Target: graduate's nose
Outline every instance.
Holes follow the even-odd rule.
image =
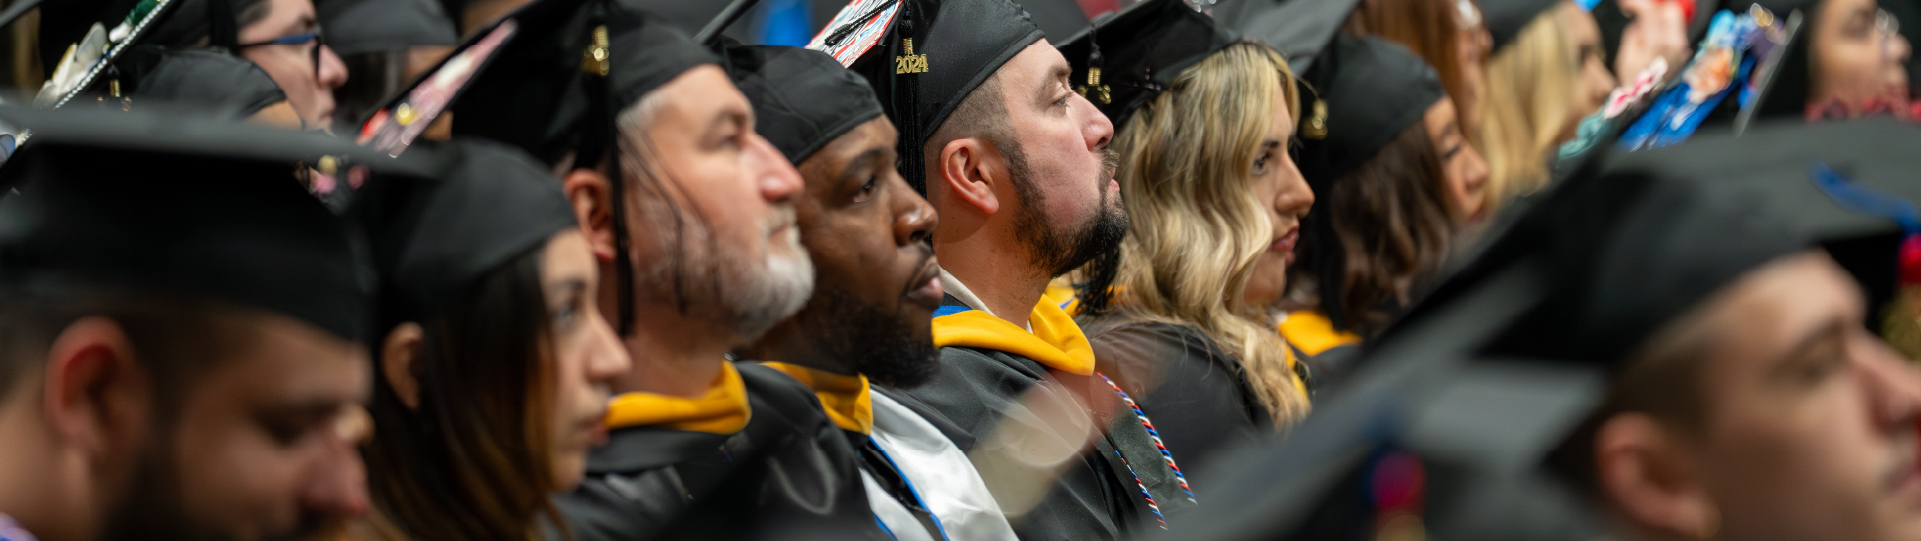
[[[929,203],[901,181],[892,191],[897,194],[894,227],[897,246],[904,246],[927,241],[931,236],[931,232],[938,224],[938,213]]]

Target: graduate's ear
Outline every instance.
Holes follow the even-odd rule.
[[[974,137],[963,137],[948,142],[942,147],[933,170],[935,178],[927,179],[930,184],[938,182],[948,187],[950,194],[990,215],[999,211],[1001,205],[995,191],[997,185],[1008,181],[999,152],[983,139]]]
[[[568,173],[562,181],[563,191],[572,204],[576,217],[596,259],[604,263],[613,261],[615,257],[615,237],[610,180],[606,175],[593,169],[577,168]]]
[[[1702,484],[1702,480],[1677,435],[1648,414],[1630,412],[1616,415],[1604,422],[1596,432],[1594,443],[1596,482],[1612,507],[1637,527],[1689,538],[1711,538],[1717,533],[1720,521],[1717,507]]]
[[[123,329],[113,320],[102,317],[85,317],[67,326],[54,340],[49,349],[43,377],[42,411],[48,424],[61,446],[81,452],[95,460],[139,447],[137,442],[144,437],[151,414],[153,382],[149,372],[138,363],[132,346]]]
[[[380,367],[382,375],[400,400],[407,408],[417,410],[419,406],[419,358],[422,354],[422,345],[424,332],[421,326],[413,322],[406,322],[398,326],[388,334],[382,346]]]

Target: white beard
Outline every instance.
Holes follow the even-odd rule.
[[[778,211],[755,229],[766,233],[783,224],[788,228],[785,234],[768,236],[762,255],[751,253],[749,249],[720,245],[712,228],[698,218],[685,220],[682,237],[675,239],[671,221],[659,218],[648,230],[659,236],[635,244],[656,248],[635,251],[635,290],[638,303],[677,306],[684,318],[732,331],[737,345],[752,342],[782,320],[801,310],[811,294],[814,281],[814,267],[799,239],[798,227],[794,226],[793,211],[790,207]],[[673,210],[646,215],[661,217]]]
[[[723,284],[720,302],[736,318],[734,326],[744,343],[756,340],[778,322],[798,312],[811,296],[815,270],[800,240],[798,229],[790,226],[785,235],[769,239],[766,256],[760,267],[747,272],[744,265],[729,265],[727,283]]]

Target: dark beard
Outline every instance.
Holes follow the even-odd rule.
[[[904,317],[864,303],[837,290],[819,289],[799,319],[801,333],[814,339],[822,355],[845,363],[874,383],[902,389],[920,386],[931,380],[940,370],[937,354],[930,335],[915,333],[916,326],[925,332],[929,323],[911,325]]]
[[[1037,267],[1048,272],[1050,277],[1064,275],[1103,255],[1117,250],[1129,229],[1129,219],[1105,187],[1107,179],[1111,179],[1118,164],[1118,155],[1110,149],[1104,152],[1103,175],[1096,180],[1100,188],[1097,214],[1086,223],[1071,231],[1058,227],[1043,214],[1044,197],[1034,185],[1022,155],[1008,152],[1010,175],[1022,202],[1016,218],[1017,230],[1032,232],[1025,239],[1030,256]]]
[[[217,526],[196,520],[183,505],[183,484],[171,453],[159,450],[171,447],[162,443],[172,440],[171,431],[163,431],[141,455],[126,496],[109,510],[97,541],[160,539],[191,541],[227,541],[237,539],[236,535]],[[267,536],[267,540],[296,540],[320,538],[323,532],[336,531],[341,525],[303,509],[300,523],[293,531]]]

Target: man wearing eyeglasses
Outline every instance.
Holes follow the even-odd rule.
[[[125,38],[152,54],[180,54],[213,52],[246,59],[259,67],[285,95],[285,101],[259,110],[259,114],[279,117],[268,122],[316,130],[330,129],[334,100],[331,90],[346,83],[348,76],[342,61],[323,43],[313,0],[170,0],[167,10],[144,31]],[[79,43],[95,23],[110,29],[127,19],[135,3],[128,0],[71,0],[42,4],[41,40],[43,66],[56,66],[70,45]],[[134,102],[190,94],[250,92],[249,88],[232,80],[154,82],[148,79],[159,68],[130,60],[131,54],[115,65]],[[193,96],[195,101],[218,101],[219,96]],[[143,88],[143,83],[160,84],[168,89]],[[93,90],[104,95],[107,89]]]
[[[253,5],[244,10],[235,10],[242,22],[238,34],[238,52],[261,67],[285,93],[288,101],[307,129],[330,129],[333,117],[334,101],[332,90],[345,84],[348,77],[344,64],[322,40],[312,0],[251,0]],[[206,0],[244,3],[250,0]]]

